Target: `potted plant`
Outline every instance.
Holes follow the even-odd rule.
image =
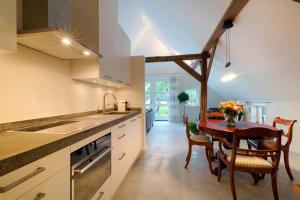
[[[189,95],[185,92],[181,92],[177,97],[179,101],[180,104],[183,104],[184,112],[184,116],[185,114],[185,105],[188,101],[189,99]]]
[[[226,102],[221,102],[218,106],[218,110],[219,108],[220,112],[224,113],[225,119],[228,127],[229,126],[235,126],[235,124],[238,119],[238,117],[241,117],[244,113],[244,106],[238,102],[232,101],[228,101]]]

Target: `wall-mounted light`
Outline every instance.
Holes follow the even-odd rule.
[[[70,45],[71,43],[70,39],[66,38],[63,38],[61,42],[65,45]]]
[[[230,81],[236,78],[237,76],[237,74],[233,73],[231,70],[230,65],[231,67],[230,50],[230,30],[233,26],[233,21],[231,20],[225,20],[223,25],[223,29],[226,29],[226,57],[225,68],[225,72],[221,79],[222,82]]]

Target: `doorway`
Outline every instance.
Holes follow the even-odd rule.
[[[146,106],[153,108],[155,112],[155,120],[158,121],[168,121],[169,117],[169,82],[168,80],[160,79],[149,79],[151,80],[146,80],[145,85],[145,101]]]

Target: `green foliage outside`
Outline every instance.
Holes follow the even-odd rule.
[[[158,112],[159,115],[168,115],[169,111],[169,107],[167,105],[165,106],[160,106]]]

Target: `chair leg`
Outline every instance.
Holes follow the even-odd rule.
[[[284,151],[284,161],[286,170],[291,181],[292,180],[293,181],[294,180],[289,164],[289,151],[287,150],[288,151]]]
[[[229,171],[230,175],[230,180],[231,188],[232,196],[233,200],[237,200],[235,188],[234,177],[234,169],[230,169]]]
[[[277,169],[273,169],[275,170],[271,173],[272,184],[272,188],[273,192],[274,200],[279,200],[278,192],[277,187]]]
[[[211,171],[212,174],[213,172],[212,165],[211,152],[211,151],[207,146],[205,150],[206,151],[206,155],[208,162],[210,171]]]
[[[211,141],[212,144],[211,155],[213,162],[215,158],[214,149],[214,142],[212,137],[212,143]]]
[[[220,182],[222,173],[222,162],[220,157],[218,153],[218,182]]]
[[[251,146],[248,140],[247,141],[247,145],[249,150],[251,150]]]
[[[193,145],[189,144],[188,154],[187,154],[185,167],[187,170],[187,167],[190,161],[191,157],[192,150],[192,146]]]

